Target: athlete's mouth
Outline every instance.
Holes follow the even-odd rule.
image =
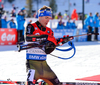
[[[47,22],[46,25],[48,24]]]

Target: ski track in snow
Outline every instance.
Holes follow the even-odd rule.
[[[76,53],[74,57],[68,60],[65,60],[59,59],[50,55],[47,56],[47,61],[49,65],[56,74],[61,82],[74,82],[78,81],[74,79],[79,78],[91,76],[100,74],[100,43],[99,41],[97,42],[76,42],[74,43],[76,48]],[[27,76],[25,63],[26,61],[26,56],[25,52],[27,51],[16,52],[13,50],[17,50],[16,46],[0,46],[0,80],[7,80],[9,78],[14,81],[26,81]],[[65,56],[63,57],[69,57],[73,54],[73,50],[72,50],[68,52],[60,52],[56,50],[51,54],[62,56],[61,57]],[[69,46],[65,45],[60,48],[69,48],[67,47]],[[5,52],[4,50],[5,48]],[[2,50],[4,51],[1,51]]]

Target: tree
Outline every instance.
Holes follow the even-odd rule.
[[[8,0],[9,3],[11,3],[16,0]]]
[[[27,9],[28,16],[31,17],[32,13],[32,9],[33,5],[31,4],[33,4],[33,0],[26,0],[26,2],[27,6],[25,6]]]
[[[52,8],[53,13],[56,13],[57,11],[57,7],[56,0],[49,0],[50,2],[49,6]]]

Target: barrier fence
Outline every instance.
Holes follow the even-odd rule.
[[[12,29],[8,28],[10,29],[2,28],[0,30],[0,45],[15,45],[17,42],[17,30],[16,29]],[[87,32],[87,30],[85,29],[52,29],[54,33],[54,36],[57,38],[63,37],[65,35],[73,36],[77,35],[86,34]],[[83,42],[87,41],[87,36],[79,36],[81,37],[76,37],[72,40],[75,42]],[[98,40],[100,40],[100,36],[99,34],[98,36]],[[99,33],[100,35],[100,27],[99,29]]]

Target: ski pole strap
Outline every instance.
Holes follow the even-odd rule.
[[[65,60],[70,59],[75,55],[76,51],[76,49],[74,45],[70,40],[68,43],[71,47],[67,49],[62,49],[56,48],[56,50],[63,51],[69,51],[73,49],[74,51],[73,55],[72,56],[67,58],[59,57],[57,58],[64,59]]]
[[[69,46],[72,46],[70,48],[66,49],[62,49],[56,48],[56,50],[63,51],[68,51],[72,50],[73,47],[74,49],[74,44],[70,41],[68,42]]]

